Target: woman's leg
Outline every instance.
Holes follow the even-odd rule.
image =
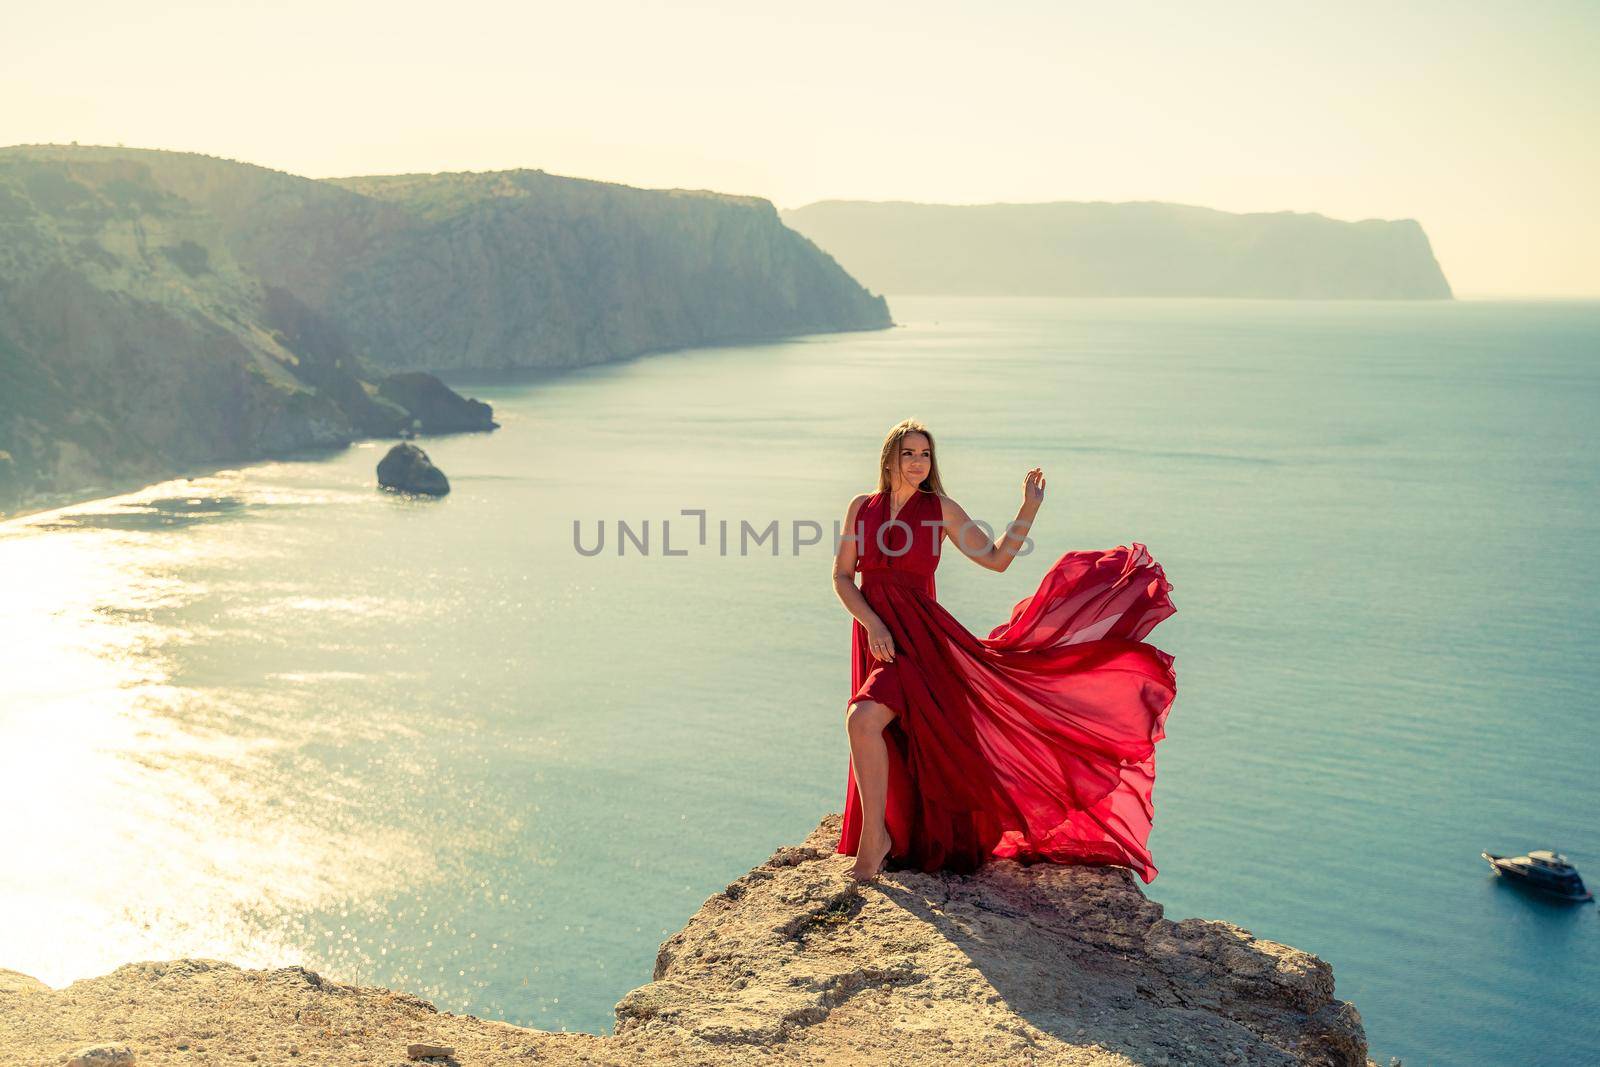
[[[888,753],[883,731],[895,714],[885,705],[872,701],[862,701],[850,705],[847,711],[847,725],[853,770],[861,802],[862,823],[855,864],[850,873],[853,878],[864,881],[875,877],[891,847],[891,841],[885,823],[887,797]]]

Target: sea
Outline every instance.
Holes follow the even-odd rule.
[[[999,574],[949,552],[938,569],[939,600],[976,634],[996,627],[1062,552],[1142,542],[1164,566],[1177,610],[1148,639],[1174,656],[1179,689],[1157,757],[1151,896],[1169,916],[1220,919],[1323,957],[1366,1024],[1373,1060],[1422,1064],[1591,1063],[1600,1045],[1600,926],[1595,905],[1552,902],[1499,880],[1479,854],[1558,848],[1600,887],[1596,781],[1600,762],[1600,302],[957,299],[889,296],[895,328],[662,353],[561,374],[448,379],[495,406],[498,431],[420,439],[454,487],[440,500],[380,492],[373,471],[388,442],[210,472],[0,523],[0,964],[59,986],[137,960],[205,956],[251,966],[303,965],[341,981],[405,989],[452,1010],[553,1030],[610,1031],[618,998],[650,978],[658,946],[725,885],[844,805],[850,619],[831,587],[833,535],[853,494],[872,490],[884,432],[907,416],[929,424],[947,493],[995,528],[1015,517],[1027,470],[1042,467],[1048,488],[1027,555]]]

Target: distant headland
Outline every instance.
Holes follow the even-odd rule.
[[[824,201],[782,213],[784,221],[836,257],[846,270],[876,291],[897,295],[1359,299],[1452,299],[1452,293],[1421,226],[1413,219],[1341,221],[1312,213],[1281,212],[1236,214],[1203,207],[1157,202],[1000,203],[964,206],[900,202]]]

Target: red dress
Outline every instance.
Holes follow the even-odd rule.
[[[893,635],[896,658],[887,664],[872,657],[863,625],[853,620],[852,702],[873,699],[898,713],[884,731],[889,757],[886,823],[891,838],[890,865],[969,872],[991,858],[1129,866],[1148,884],[1158,873],[1146,845],[1153,818],[1154,750],[1176,692],[1173,657],[1141,639],[1174,611],[1163,570],[1143,544],[1065,553],[1050,567],[1033,594],[1016,604],[1009,620],[982,639],[967,631],[935,598],[934,572],[941,556],[939,495],[923,491],[910,499],[890,524],[887,493],[873,494],[859,510],[855,531],[862,594]],[[861,830],[861,807],[851,768],[838,853],[855,855]]]

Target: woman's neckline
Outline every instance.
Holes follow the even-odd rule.
[[[895,521],[907,507],[911,506],[914,500],[925,493],[920,489],[913,492],[897,511],[894,507],[893,490],[884,491],[886,511],[889,521]]]

